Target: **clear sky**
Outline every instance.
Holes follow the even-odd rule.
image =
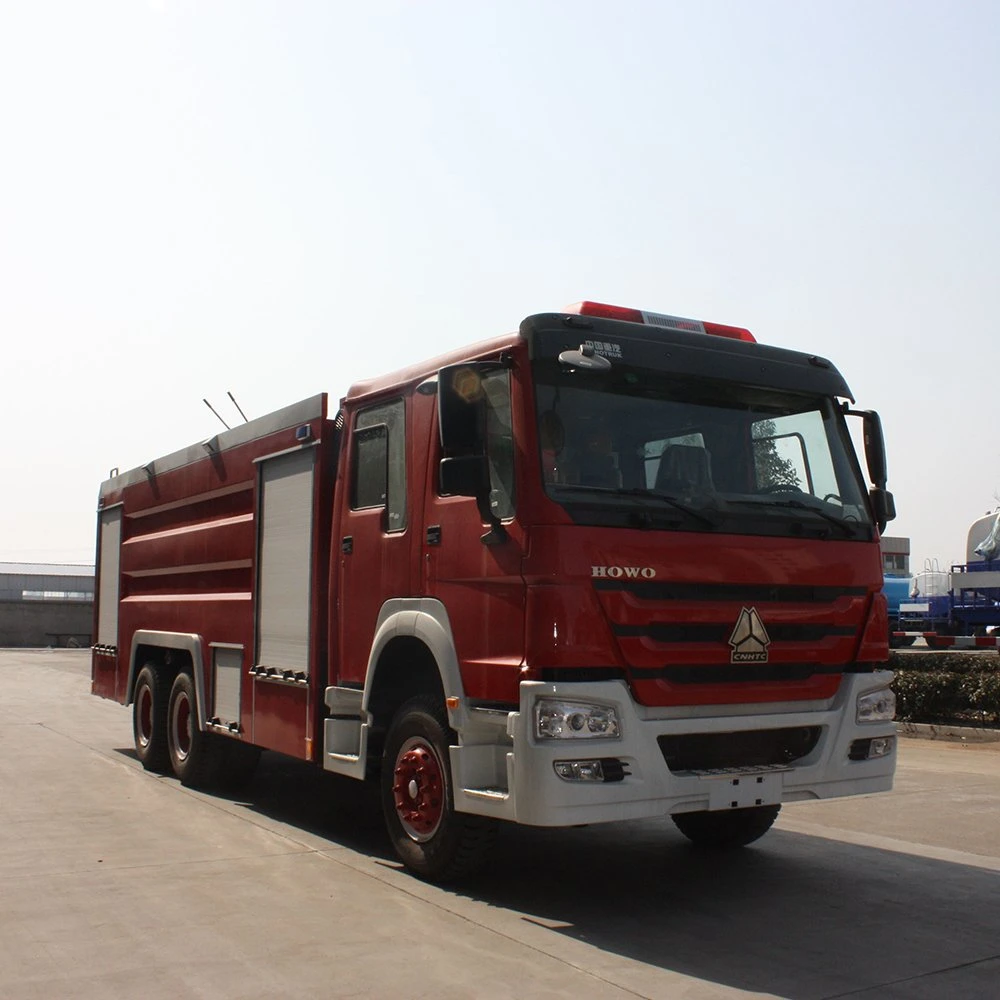
[[[130,468],[213,434],[219,427],[201,399],[235,420],[227,389],[253,417],[323,390],[338,399],[352,382],[516,327],[522,317],[586,298],[748,327],[764,342],[826,354],[842,369],[860,404],[883,414],[899,516],[888,532],[912,537],[913,566],[962,559],[968,525],[999,502],[997,380],[1000,241],[1000,3],[990,2],[772,2],[551,2],[233,2],[0,0],[0,420],[4,487],[0,496],[0,561],[93,561],[96,491],[111,467]]]

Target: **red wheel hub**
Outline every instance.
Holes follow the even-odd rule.
[[[142,746],[148,745],[152,735],[152,696],[148,687],[144,686],[140,689],[138,711],[139,729],[138,736]]]
[[[444,812],[445,792],[443,772],[438,756],[432,747],[422,740],[410,740],[400,749],[394,770],[393,793],[396,811],[403,828],[413,840],[424,841],[432,837],[440,824]]]
[[[178,755],[181,759],[185,759],[191,750],[191,705],[186,695],[182,694],[176,699],[174,718],[174,737]]]

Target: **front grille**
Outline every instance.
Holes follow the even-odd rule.
[[[661,644],[692,643],[705,643],[728,644],[733,630],[733,622],[712,623],[668,622],[653,621],[643,624],[614,624],[613,628],[615,635],[621,638],[645,638]],[[767,631],[770,642],[817,643],[832,636],[841,637],[855,635],[857,630],[853,625],[843,626],[819,623],[772,623],[767,624]]]
[[[719,602],[780,602],[829,605],[844,597],[865,598],[868,592],[865,587],[795,585],[789,584],[700,583],[613,579],[596,579],[593,585],[597,591],[629,593],[640,599],[652,602],[676,601]]]
[[[820,727],[795,727],[774,730],[672,735],[658,736],[658,742],[668,768],[674,773],[741,767],[762,767],[787,764],[806,756],[815,748],[819,739]]]

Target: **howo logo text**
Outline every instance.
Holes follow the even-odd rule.
[[[613,566],[591,566],[592,578],[631,579],[652,579],[656,577],[656,570],[651,567],[640,567],[611,565]]]

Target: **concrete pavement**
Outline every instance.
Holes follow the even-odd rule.
[[[798,998],[994,997],[1000,994],[1000,751],[904,740],[896,790],[891,795],[787,806],[775,830],[753,848],[723,858],[691,850],[667,820],[549,832],[515,827],[504,832],[491,868],[456,891],[426,885],[401,871],[389,852],[374,794],[362,787],[269,754],[243,798],[199,793],[143,771],[132,753],[129,710],[90,696],[88,652],[0,650],[0,998],[255,998],[296,996],[430,998],[709,998],[756,995]]]

